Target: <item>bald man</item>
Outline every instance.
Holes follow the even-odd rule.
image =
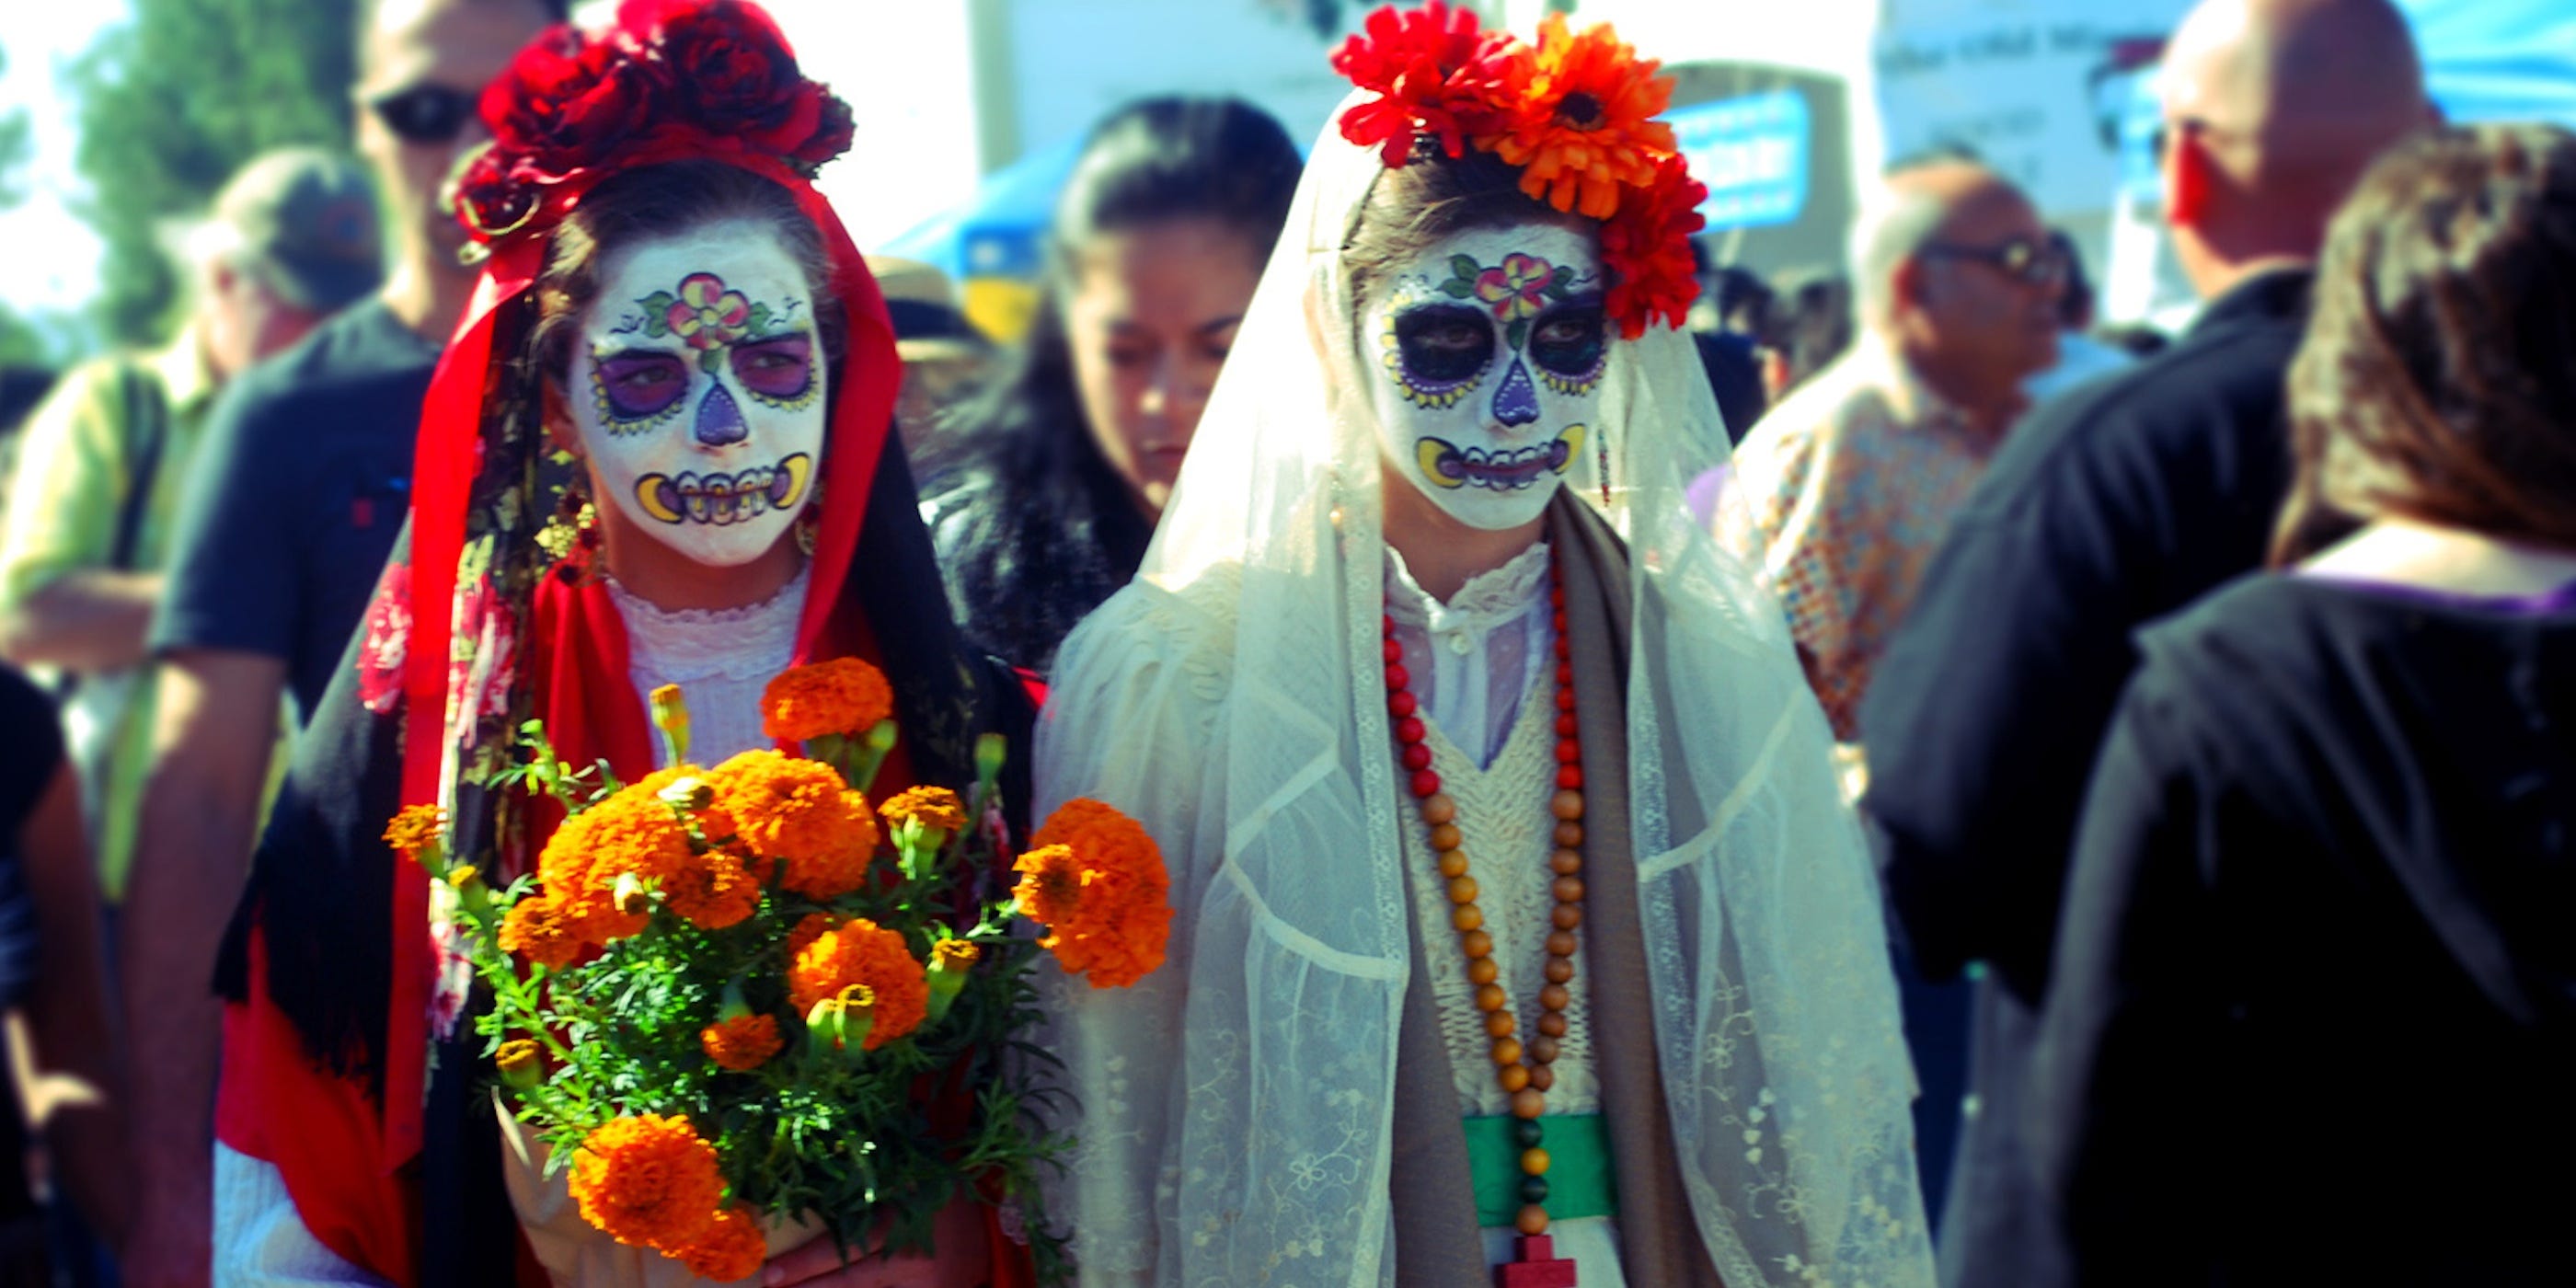
[[[1764,417],[1736,449],[1734,475],[1717,503],[1716,535],[1781,598],[1808,676],[1842,744],[1858,742],[1858,707],[1874,664],[1909,604],[1924,563],[2024,404],[2022,383],[2056,359],[2057,306],[2066,266],[2031,202],[2017,187],[1974,161],[1939,159],[1894,169],[1864,209],[1851,243],[1860,336],[1851,351]]]
[[[1891,909],[1920,969],[1937,978],[1980,961],[1968,1118],[1940,1240],[1945,1284],[2041,1285],[2066,1281],[2062,1251],[2035,1185],[2028,1126],[2054,1130],[2070,1107],[2023,1103],[2037,1006],[2048,982],[2059,898],[2091,762],[2135,657],[2130,632],[2260,564],[2289,473],[2282,384],[2304,320],[2310,273],[2330,214],[2380,151],[2431,118],[2410,33],[2388,0],[2207,0],[2186,19],[2167,52],[2161,159],[2166,218],[2189,278],[2209,302],[2198,324],[2170,351],[2041,407],[2004,448],[1927,571],[1912,615],[1884,657],[1861,717],[1874,770],[1863,808],[1876,833]],[[2138,1185],[2189,1185],[2191,1177],[2139,1177]],[[2210,1166],[2225,1166],[2224,1142],[2211,1141]]]
[[[137,1229],[124,1266],[127,1287],[207,1284],[214,1180],[212,1115],[220,1010],[207,989],[223,928],[242,890],[284,693],[298,722],[312,710],[337,668],[407,511],[414,431],[436,359],[475,282],[455,258],[464,236],[438,198],[443,176],[484,137],[474,111],[478,93],[549,22],[564,17],[565,0],[374,0],[363,7],[354,137],[375,178],[389,254],[384,287],[317,330],[301,345],[239,378],[211,415],[170,548],[176,553],[148,641],[161,666],[153,764],[143,792],[120,946],[129,1030],[149,1057],[133,1062],[131,1111],[139,1180]],[[254,1182],[256,1144],[231,1154],[234,1188]],[[238,1265],[212,1277],[225,1282],[261,1282]]]

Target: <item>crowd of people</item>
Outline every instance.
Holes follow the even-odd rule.
[[[2157,153],[2167,234],[2204,307],[2178,336],[2103,333],[2074,243],[2005,175],[1955,149],[1892,164],[1863,204],[1844,264],[1771,276],[1707,262],[1649,64],[1602,29],[1512,41],[1443,6],[1374,16],[1334,59],[1357,89],[1309,149],[1238,98],[1148,97],[1096,123],[1058,201],[1028,333],[984,337],[931,266],[860,253],[809,179],[852,141],[829,109],[757,138],[669,120],[649,148],[562,125],[554,59],[654,60],[694,38],[777,50],[776,86],[829,103],[744,0],[631,0],[598,38],[566,34],[558,0],[380,0],[360,45],[354,159],[295,147],[244,166],[190,238],[188,314],[169,346],[72,369],[20,431],[0,536],[0,979],[14,1108],[1,1117],[0,1271],[86,1286],[571,1283],[593,1233],[510,1171],[425,877],[389,850],[384,822],[425,791],[448,806],[454,854],[522,866],[552,835],[487,777],[540,717],[567,761],[655,771],[648,695],[687,690],[699,760],[762,747],[761,687],[793,663],[862,656],[893,681],[907,783],[970,781],[978,733],[1009,738],[1015,825],[1076,797],[1125,810],[1161,844],[1175,908],[1169,963],[1131,990],[1044,992],[1072,1148],[1050,1192],[1085,1283],[2112,1284],[2559,1282],[2554,1157],[2576,1142],[2565,914],[2576,792],[2576,135],[2549,125],[2443,123],[2390,0],[2201,0],[2166,47]],[[778,1250],[763,1285],[1031,1283],[1013,1214],[960,1202],[930,1256],[851,1257],[827,1239]],[[769,321],[665,339],[632,305],[729,292]],[[760,503],[712,523],[662,499],[682,471],[759,480]],[[1607,78],[1571,99],[1509,61]]]

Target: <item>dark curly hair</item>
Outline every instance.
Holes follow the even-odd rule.
[[[2491,125],[2435,129],[2408,141],[2374,166],[2331,227],[2316,283],[2316,310],[2289,377],[2295,480],[2273,544],[2274,564],[2294,563],[2374,516],[2389,514],[2563,548],[2576,548],[2576,285],[2576,133],[2545,125]]]

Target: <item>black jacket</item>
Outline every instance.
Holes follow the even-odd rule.
[[[2571,1273],[2559,1226],[2576,1193],[2576,933],[2576,587],[2541,605],[2460,604],[2297,577],[2255,577],[2143,637],[2145,659],[2112,724],[2083,817],[2029,1090],[2028,1139],[2076,1280],[2085,1284],[2564,1284]]]
[[[2255,278],[2218,299],[2175,348],[2049,402],[2011,436],[1929,566],[1908,619],[1881,660],[1860,717],[1873,780],[1863,805],[1875,832],[1892,913],[1921,970],[1937,979],[1984,961],[1972,1050],[1972,1098],[1940,1244],[1946,1284],[2046,1283],[2047,1267],[2025,1263],[2028,1169],[2015,1124],[2077,810],[2100,737],[2136,658],[2130,633],[2260,564],[2289,475],[2282,386],[2303,327],[2309,275],[2284,271]]]

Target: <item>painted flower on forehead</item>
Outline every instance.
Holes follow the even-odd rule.
[[[1547,289],[1554,278],[1555,268],[1540,257],[1519,253],[1507,254],[1501,266],[1484,268],[1474,281],[1474,296],[1492,308],[1498,321],[1509,322],[1534,316],[1546,306],[1548,299]]]
[[[1509,112],[1502,128],[1477,134],[1476,144],[1522,170],[1521,191],[1562,211],[1575,210],[1590,218],[1607,219],[1620,208],[1624,189],[1649,183],[1660,160],[1676,151],[1676,140],[1670,125],[1652,118],[1668,106],[1674,80],[1658,75],[1659,61],[1638,58],[1606,22],[1570,35],[1562,14],[1551,14],[1542,22],[1537,46],[1515,46],[1500,62]]]
[[[676,298],[661,306],[665,323],[671,333],[700,350],[736,343],[749,333],[753,309],[745,294],[727,289],[720,276],[699,272],[682,280]]]

